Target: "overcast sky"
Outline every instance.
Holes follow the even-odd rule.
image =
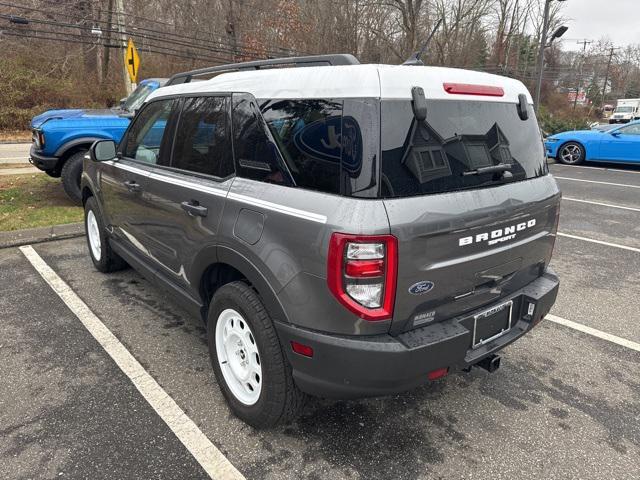
[[[640,0],[567,0],[564,4],[563,13],[570,20],[565,24],[570,28],[563,38],[563,49],[574,50],[581,48],[576,42],[583,39],[596,40],[606,36],[617,46],[624,46],[630,44],[640,44]]]

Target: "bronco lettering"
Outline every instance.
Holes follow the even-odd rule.
[[[523,231],[536,225],[536,219],[532,219],[526,222],[523,222],[503,228],[477,234],[474,236],[463,237],[459,239],[459,246],[463,246],[486,241],[490,245],[514,239],[516,236],[516,231],[518,232]]]

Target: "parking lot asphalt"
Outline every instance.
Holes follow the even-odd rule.
[[[290,425],[258,432],[231,416],[218,389],[209,363],[204,330],[199,320],[190,317],[132,269],[103,276],[92,267],[83,238],[34,245],[39,255],[76,293],[246,479],[410,479],[453,478],[640,479],[640,352],[549,321],[503,351],[502,367],[492,375],[476,368],[398,396],[356,401],[312,400],[301,418]],[[205,472],[78,320],[36,272],[18,249],[0,249],[0,319],[0,392],[0,440],[0,478],[208,478]],[[604,242],[608,245],[559,236],[552,264],[561,276],[561,292],[552,314],[636,342],[640,342],[640,253],[615,246],[639,247],[640,211],[563,200],[559,232]],[[581,169],[552,165],[554,175],[575,180],[558,180],[565,197],[640,209],[640,189],[594,182],[640,185],[640,176],[633,170]]]

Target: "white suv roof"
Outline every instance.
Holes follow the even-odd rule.
[[[518,103],[518,94],[526,94],[529,103],[533,103],[532,97],[522,82],[506,77],[476,71],[438,67],[364,64],[363,65],[325,66],[294,68],[279,68],[223,73],[207,81],[180,84],[163,88],[155,91],[148,97],[147,101],[154,98],[180,94],[195,94],[233,92],[244,92],[253,94],[256,98],[283,99],[326,98],[358,98],[411,99],[411,87],[422,86],[427,99],[457,99],[471,101],[486,101]],[[487,96],[463,94],[452,94],[445,91],[443,83],[501,87],[504,91],[504,96]]]

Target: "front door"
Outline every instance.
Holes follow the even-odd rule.
[[[606,138],[602,139],[599,157],[603,160],[621,161],[628,162],[640,162],[640,123],[628,125],[615,130],[614,134],[605,134]]]
[[[150,256],[143,228],[149,206],[149,199],[147,191],[150,175],[155,164],[162,161],[168,154],[169,140],[165,133],[172,120],[173,108],[177,102],[172,99],[152,102],[144,107],[128,129],[118,148],[118,158],[105,164],[99,180],[104,197],[105,213],[115,237],[133,254],[147,260]]]
[[[169,164],[156,166],[150,177],[147,192],[151,206],[144,229],[144,235],[149,241],[150,252],[157,263],[157,273],[191,296],[197,298],[199,285],[192,285],[193,274],[200,266],[196,264],[198,254],[204,250],[215,246],[217,232],[225,203],[226,196],[233,179],[233,165],[230,141],[229,96],[203,96],[183,99],[183,106],[177,123],[172,155]]]

